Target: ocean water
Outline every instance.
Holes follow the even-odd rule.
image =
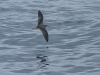
[[[100,75],[100,0],[0,0],[0,75]],[[37,14],[39,9],[43,13],[44,17],[44,23],[50,26],[46,28],[48,32],[49,36],[49,42],[46,42],[40,30],[33,30],[31,29],[38,25],[37,24],[38,14]]]

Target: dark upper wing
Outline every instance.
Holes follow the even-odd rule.
[[[43,13],[42,15],[41,11],[38,10],[38,25],[42,24],[43,22]]]
[[[48,31],[47,33],[46,29],[42,28],[39,29],[41,30],[46,41],[48,42]]]

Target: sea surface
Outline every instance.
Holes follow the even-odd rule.
[[[0,75],[100,75],[100,0],[0,0]],[[44,19],[44,24],[48,25],[47,29],[49,36],[49,42],[46,42],[41,31],[38,29],[31,29],[37,26],[38,14],[38,10],[39,10],[43,13]]]

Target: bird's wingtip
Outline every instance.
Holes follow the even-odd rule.
[[[37,11],[40,12],[40,10]]]
[[[45,40],[48,42],[48,39]]]

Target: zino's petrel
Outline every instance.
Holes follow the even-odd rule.
[[[44,37],[47,42],[48,42],[48,33],[45,28],[46,28],[47,25],[44,25],[43,22],[43,15],[39,9],[38,11],[38,24],[36,28],[39,28],[43,34]]]

